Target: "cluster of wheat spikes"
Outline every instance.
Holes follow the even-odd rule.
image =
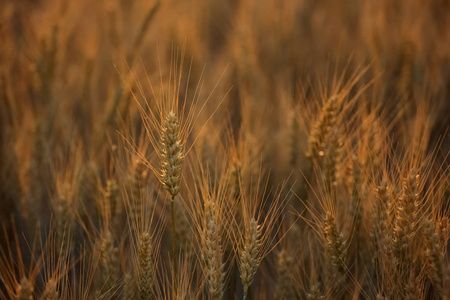
[[[99,299],[332,299],[450,299],[450,167],[450,2],[445,0],[314,0],[285,1],[269,0],[110,0],[88,1],[39,0],[0,2],[0,299],[34,300]]]

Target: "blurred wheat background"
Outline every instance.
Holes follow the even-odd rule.
[[[449,160],[450,90],[450,2],[446,0],[421,1],[417,0],[309,0],[287,1],[263,0],[107,0],[92,1],[36,0],[1,0],[0,7],[0,299],[448,299],[450,300],[450,269],[448,252],[450,184]]]

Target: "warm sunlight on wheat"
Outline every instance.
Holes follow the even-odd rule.
[[[446,0],[291,0],[97,0],[7,0],[0,3],[0,300],[139,299],[311,299],[347,300],[354,299],[450,299],[450,167],[450,2]]]

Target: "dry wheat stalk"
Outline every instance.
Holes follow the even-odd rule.
[[[289,147],[288,160],[289,165],[291,168],[295,168],[296,166],[297,161],[299,153],[299,125],[297,121],[295,113],[293,113],[291,118],[289,135],[288,142]]]
[[[149,28],[149,26],[151,22],[154,18],[158,10],[161,3],[161,1],[160,0],[156,0],[153,4],[149,9],[140,27],[140,29],[134,41],[132,49],[136,51],[140,48],[144,39],[145,35]]]
[[[188,255],[193,255],[191,242],[192,238],[192,232],[187,217],[187,213],[186,209],[183,204],[179,195],[175,197],[174,209],[175,207],[175,224],[176,234],[179,241],[179,247]]]

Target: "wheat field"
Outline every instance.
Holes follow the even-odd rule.
[[[450,2],[446,0],[421,1],[417,0],[307,0],[287,1],[265,0],[90,0],[1,0],[0,13],[0,299],[106,299],[388,299],[450,299],[450,166]]]

